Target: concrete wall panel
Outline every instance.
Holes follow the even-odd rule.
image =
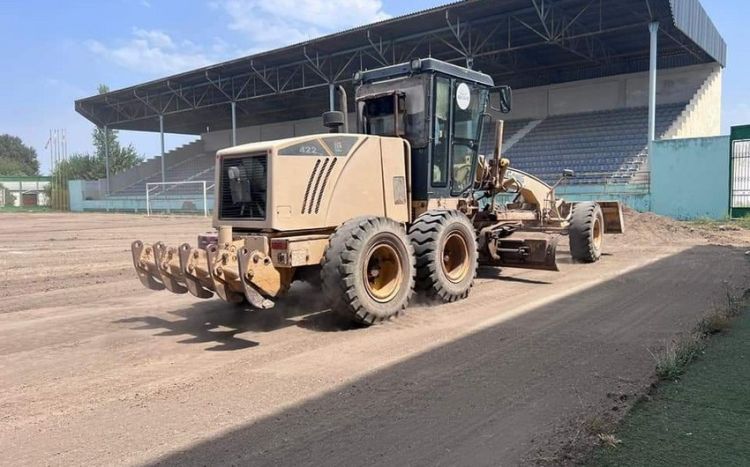
[[[620,92],[619,91],[622,81],[618,80],[610,80],[591,83],[584,86],[579,84],[553,88],[549,89],[549,116],[607,110],[618,108]]]
[[[644,107],[648,105],[648,73],[644,72],[540,87],[516,90],[513,95],[513,111],[504,118],[508,120],[529,119],[543,119],[552,115],[561,115],[598,110],[610,110],[633,107]],[[657,75],[657,105],[688,102],[715,69],[713,64],[708,64],[664,70],[660,70]]]
[[[655,213],[681,219],[709,218],[722,219],[728,216],[730,160],[729,136],[666,140],[654,142],[651,159],[651,196],[652,208]]]

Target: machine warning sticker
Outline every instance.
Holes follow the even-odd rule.
[[[334,156],[346,156],[359,139],[355,136],[330,136],[322,138],[324,142]]]
[[[406,186],[405,177],[401,176],[394,176],[393,179],[394,203],[396,205],[401,205],[406,204],[407,200],[407,193]]]
[[[471,100],[471,93],[469,87],[466,83],[460,83],[456,89],[456,102],[458,107],[462,110],[466,110],[470,106]]]
[[[279,155],[292,155],[296,156],[300,155],[305,156],[309,155],[314,156],[324,156],[328,154],[320,143],[316,140],[305,141],[305,142],[292,145],[279,150]]]

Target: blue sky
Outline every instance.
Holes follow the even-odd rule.
[[[442,1],[354,0],[138,0],[80,1],[0,0],[0,53],[5,68],[0,72],[0,132],[16,135],[38,150],[43,171],[49,170],[48,155],[43,148],[51,128],[67,128],[70,153],[90,151],[92,125],[74,111],[73,100],[94,94],[99,83],[107,83],[113,90],[204,65],[303,40],[350,27],[439,5]],[[728,67],[725,71],[723,125],[726,130],[730,124],[750,123],[750,88],[746,82],[750,72],[750,62],[746,51],[747,33],[746,18],[750,16],[750,0],[701,0],[727,42],[729,49]],[[133,142],[140,153],[151,156],[159,151],[158,135],[135,132],[120,132],[123,143]],[[184,136],[167,135],[167,147],[174,147],[187,141]]]

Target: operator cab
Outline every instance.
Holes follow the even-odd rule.
[[[492,78],[488,75],[434,59],[416,59],[411,62],[355,73],[358,133],[405,138],[411,145],[412,196],[415,201],[426,201],[430,198],[459,197],[473,186],[484,117],[488,117],[489,94],[494,85]],[[510,111],[510,89],[503,86],[500,90],[501,112]]]

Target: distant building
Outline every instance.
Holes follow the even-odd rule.
[[[0,191],[0,206],[11,204],[15,206],[43,206],[48,204],[48,200],[46,195],[45,190],[51,182],[51,177],[43,176],[0,176],[0,186],[4,187]],[[11,199],[7,198],[9,194]]]

